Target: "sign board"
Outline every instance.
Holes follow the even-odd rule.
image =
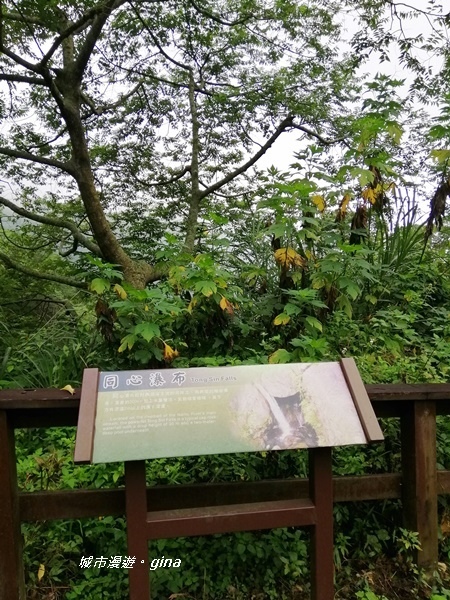
[[[83,381],[74,461],[99,463],[169,457],[300,448],[327,447],[358,444],[384,439],[353,359],[344,359],[339,362],[176,369],[109,372],[87,369]]]

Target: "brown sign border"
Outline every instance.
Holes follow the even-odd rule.
[[[378,422],[363,382],[356,364],[353,358],[341,358],[339,362],[345,379],[354,403],[368,443],[378,441],[382,441],[384,437]]]
[[[94,436],[95,432],[95,422],[97,405],[98,383],[100,372],[98,368],[89,368],[84,370],[81,392],[74,459],[74,463],[91,463],[92,461]]]

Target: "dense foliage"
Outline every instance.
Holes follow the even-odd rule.
[[[3,0],[0,11],[0,160],[2,167],[1,225],[0,384],[3,388],[78,386],[84,366],[114,369],[319,361],[354,355],[366,383],[448,381],[450,329],[449,229],[444,206],[449,195],[450,123],[448,17],[436,1],[416,9],[392,0],[312,1],[223,0],[219,2],[122,0],[82,1]],[[155,542],[150,555],[182,558],[180,571],[159,569],[153,573],[153,597],[236,598],[298,598],[307,597],[308,546],[304,532],[280,531]],[[338,597],[367,600],[427,597],[450,598],[445,571],[432,583],[421,577],[410,560],[418,537],[400,528],[400,505],[389,503],[335,507]],[[81,555],[126,555],[124,519],[100,518],[96,520],[24,525],[27,576],[30,598],[125,598],[126,571],[78,568]],[[17,446],[20,484],[26,490],[115,486],[123,484],[122,466],[73,467],[73,430],[20,431]],[[148,467],[148,482],[177,484],[195,481],[240,480],[307,475],[303,452],[155,460]],[[396,422],[385,421],[386,443],[373,448],[335,451],[334,472],[347,475],[399,470],[399,445]],[[261,158],[281,147],[289,132],[300,135],[291,164],[261,168]],[[439,465],[450,469],[449,424],[440,422]],[[381,64],[392,56],[406,69],[408,83],[388,75]],[[448,509],[442,501],[442,563],[449,562]],[[345,18],[353,20],[354,34],[345,33]],[[369,56],[376,57],[369,73],[363,67]],[[406,31],[416,18],[421,32]]]

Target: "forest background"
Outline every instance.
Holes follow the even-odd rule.
[[[449,230],[444,208],[450,192],[450,56],[448,7],[434,0],[410,4],[391,0],[324,1],[201,0],[3,0],[0,5],[0,111],[1,217],[0,384],[3,388],[79,386],[84,366],[97,366],[104,370],[323,361],[354,355],[365,383],[448,381],[450,334]],[[151,553],[183,558],[183,571],[155,571],[153,587],[155,597],[225,598],[303,598],[307,592],[307,537],[293,530],[155,542]],[[418,536],[402,529],[398,502],[335,507],[338,598],[450,598],[446,572],[450,550],[446,502],[441,502],[442,571],[429,583],[410,562]],[[124,598],[127,573],[78,569],[80,555],[126,554],[123,519],[23,525],[29,598]],[[123,466],[73,467],[73,431],[62,429],[18,433],[19,479],[24,490],[123,485]],[[306,475],[303,453],[266,454],[151,461],[149,483],[174,483]],[[377,448],[335,451],[334,466],[337,475],[399,470],[399,444],[395,420],[382,423],[388,440]],[[439,431],[439,466],[450,468],[450,425],[443,419]],[[287,135],[291,146],[294,132],[298,139],[292,164],[280,164]],[[270,150],[277,167],[263,168],[261,162]],[[393,58],[396,62],[394,78],[383,66]],[[351,22],[351,36],[342,25]]]

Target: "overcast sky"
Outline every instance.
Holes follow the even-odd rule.
[[[379,53],[373,53],[365,63],[361,65],[358,75],[368,75],[369,81],[374,78],[376,74],[383,74],[393,78],[405,81],[403,87],[398,89],[397,93],[401,96],[407,97],[409,87],[413,81],[414,77],[399,61],[399,54],[396,48],[392,47],[389,61],[381,62]],[[295,162],[294,153],[299,151],[302,146],[299,142],[301,136],[298,131],[291,131],[283,135],[261,160],[257,165],[261,168],[267,168],[273,165],[283,172],[288,169],[289,165]],[[403,19],[402,24],[403,34],[408,37],[415,37],[422,33],[426,37],[433,33],[432,24],[425,14],[421,14],[415,19]],[[348,10],[342,17],[344,39],[348,42],[342,44],[342,52],[348,51],[350,47],[349,42],[353,36],[359,29],[354,10]],[[425,65],[431,67],[436,73],[442,66],[442,58],[422,52],[417,54]],[[401,34],[400,25],[397,19],[390,19],[390,10],[385,13],[389,18],[389,25],[393,34]],[[407,6],[424,10],[428,9],[426,0],[409,0]],[[437,106],[427,106],[426,110],[432,115],[437,115],[439,110]],[[436,13],[441,12],[435,7],[429,10]],[[446,0],[448,7],[450,12],[450,0]],[[408,10],[404,5],[402,10]]]

